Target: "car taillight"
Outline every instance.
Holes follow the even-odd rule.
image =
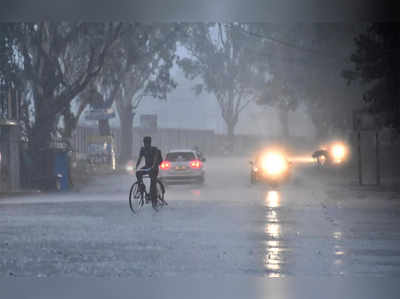
[[[202,164],[203,163],[199,160],[194,160],[190,162],[190,167],[196,169],[197,169],[201,168]]]
[[[160,166],[161,169],[164,170],[168,170],[171,166],[169,161],[163,161]]]

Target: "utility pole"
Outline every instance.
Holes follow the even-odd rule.
[[[13,117],[12,116],[12,103],[11,88],[11,84],[10,87],[8,91],[8,98],[7,113],[7,117],[10,121]]]
[[[358,133],[357,141],[358,163],[358,174],[359,184],[362,185],[362,167],[361,144],[361,131],[375,132],[375,141],[376,173],[376,185],[381,185],[380,162],[380,152],[379,131],[381,127],[379,120],[375,115],[371,115],[367,110],[363,109],[361,110],[353,110],[353,129]]]
[[[377,129],[375,138],[376,140],[376,184],[379,186],[381,184],[380,167],[380,147],[379,136],[379,132]]]
[[[359,185],[361,186],[363,184],[362,179],[362,164],[361,147],[361,132],[362,131],[358,130],[357,137],[357,143],[358,161],[358,173]]]
[[[353,131],[354,129],[357,133],[357,148],[358,168],[358,179],[360,187],[363,184],[362,179],[362,165],[361,146],[361,125],[360,112],[355,110],[353,110]]]

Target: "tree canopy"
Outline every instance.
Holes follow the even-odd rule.
[[[192,79],[198,78],[202,81],[195,86],[195,90],[197,94],[206,91],[214,95],[220,107],[221,115],[227,126],[227,134],[231,139],[234,134],[234,129],[238,122],[240,114],[251,101],[255,99],[257,95],[256,86],[265,79],[255,66],[256,56],[252,55],[250,49],[252,47],[250,40],[239,31],[243,24],[194,24],[189,26],[186,38],[182,42],[192,57],[187,57],[180,59],[179,64],[185,72],[187,78]]]
[[[363,98],[369,108],[370,112],[378,116],[382,121],[383,125],[400,130],[400,58],[399,54],[400,44],[400,24],[396,23],[374,23],[369,26],[366,31],[358,35],[355,41],[356,49],[351,56],[351,60],[354,68],[343,71],[343,75],[350,83],[357,80],[368,86],[368,90],[364,94]]]

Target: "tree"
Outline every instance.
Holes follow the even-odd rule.
[[[285,25],[267,24],[252,24],[246,33],[263,41],[255,50],[268,61],[268,71],[276,82],[272,84],[266,84],[264,94],[258,102],[274,104],[279,107],[288,109],[280,109],[281,122],[284,129],[287,125],[287,112],[301,104],[306,108],[317,131],[318,137],[323,138],[335,131],[347,129],[351,123],[351,112],[352,108],[359,105],[357,98],[358,90],[354,88],[346,88],[344,80],[340,75],[341,70],[347,63],[347,56],[351,49],[351,41],[358,27],[351,24],[314,23],[312,24],[289,24]],[[272,86],[282,86],[274,89],[269,90]]]
[[[119,115],[121,131],[121,152],[120,161],[123,163],[132,158],[132,152],[133,120],[137,109],[142,100],[147,96],[160,99],[165,100],[169,91],[177,86],[170,76],[170,70],[175,59],[176,46],[176,42],[179,35],[179,25],[174,24],[168,25],[149,25],[136,23],[134,24],[128,24],[121,37],[113,48],[106,62],[104,69],[98,80],[98,84],[101,88],[102,92],[105,96],[105,107],[109,108],[114,102]]]
[[[93,80],[76,98],[73,102],[70,103],[69,109],[65,109],[60,117],[62,120],[62,122],[57,122],[59,126],[58,126],[57,130],[61,135],[64,141],[68,141],[71,137],[79,122],[80,118],[87,107],[90,107],[96,109],[104,109],[105,103],[102,95],[98,90]],[[98,123],[99,131],[100,136],[107,136],[111,135],[111,132],[108,120],[99,119]],[[78,108],[75,114],[72,108],[74,105]]]
[[[298,103],[298,99],[296,93],[288,83],[277,78],[273,78],[272,80],[267,83],[264,89],[261,97],[257,100],[257,104],[262,105],[269,105],[277,108],[279,112],[279,118],[281,123],[282,129],[282,136],[286,138],[290,136],[289,121],[289,111],[294,111],[297,107]]]
[[[249,40],[238,31],[244,25],[240,24],[194,24],[188,28],[186,38],[183,43],[189,52],[191,57],[180,59],[179,64],[185,72],[186,77],[190,79],[201,78],[202,83],[196,85],[195,90],[198,95],[204,90],[214,95],[220,107],[221,115],[227,126],[227,133],[230,146],[233,147],[234,135],[234,131],[239,119],[240,114],[246,107],[256,96],[255,86],[260,82],[260,78],[254,63],[255,56],[250,55],[249,48],[252,46]]]
[[[316,52],[312,61],[316,64],[311,66],[307,73],[307,79],[305,82],[305,95],[307,95],[305,103],[316,129],[318,138],[322,139],[341,136],[345,135],[352,127],[352,110],[361,107],[360,95],[362,91],[359,86],[347,86],[345,81],[341,75],[342,70],[350,63],[348,58],[353,48],[353,37],[363,28],[363,24],[323,23],[317,23],[310,26],[312,42],[308,42],[310,47]]]
[[[8,107],[8,100],[11,95],[12,99],[12,104],[14,105],[18,104],[17,101],[17,89],[19,92],[23,84],[19,78],[21,71],[17,58],[13,49],[13,47],[15,44],[15,31],[14,27],[10,24],[5,23],[0,26],[0,103],[1,101],[0,110],[0,116],[7,117],[8,111],[11,107]]]
[[[351,60],[353,64],[353,69],[343,71],[343,76],[347,79],[349,84],[354,81],[357,80],[368,86],[368,90],[364,93],[363,98],[372,113],[379,115],[385,126],[393,128],[400,132],[400,59],[399,55],[400,43],[400,24],[396,23],[374,23],[369,26],[366,31],[358,35],[355,40],[356,50],[351,56]]]
[[[34,119],[30,136],[30,148],[36,160],[36,165],[40,170],[41,162],[41,149],[47,149],[50,145],[52,133],[56,131],[56,126],[61,115],[67,115],[71,108],[71,103],[100,72],[109,49],[118,37],[122,24],[108,23],[72,23],[44,21],[38,23],[17,23],[13,25],[14,31],[12,36],[16,39],[14,49],[21,57],[23,64],[21,77],[28,83],[32,91],[32,97],[34,109],[33,114]]]

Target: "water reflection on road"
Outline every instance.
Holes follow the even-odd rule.
[[[265,233],[267,236],[267,240],[265,243],[266,246],[264,264],[267,271],[269,277],[281,277],[281,269],[282,259],[281,255],[282,251],[281,245],[279,240],[278,240],[281,234],[281,227],[279,222],[278,213],[277,209],[280,207],[280,202],[281,200],[279,191],[268,191],[266,195],[264,204],[267,209],[266,214],[266,220]]]
[[[342,247],[343,236],[342,232],[338,231],[334,231],[332,235],[333,238],[335,243],[336,243],[334,247],[333,269],[334,272],[339,274],[340,275],[344,275],[345,273],[343,268],[344,264],[344,262],[343,258],[344,258],[346,253],[345,252],[343,246]]]
[[[265,203],[266,207],[271,208],[276,208],[280,206],[280,195],[278,191],[268,191],[266,196]]]

